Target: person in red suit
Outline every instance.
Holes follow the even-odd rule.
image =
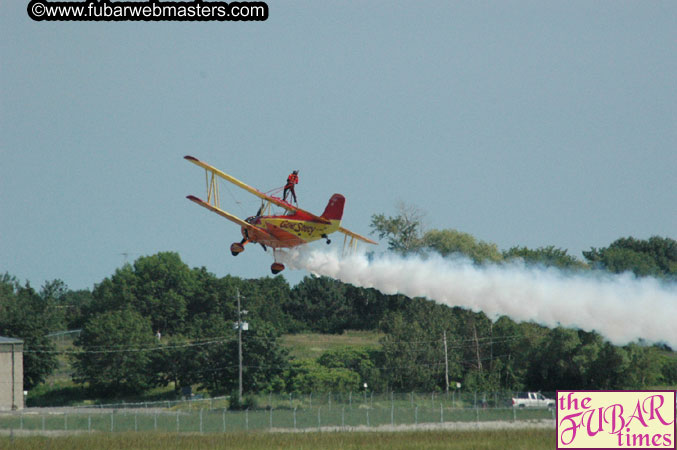
[[[291,193],[294,203],[297,203],[297,198],[295,192],[295,185],[298,184],[299,180],[298,174],[299,170],[295,170],[287,177],[287,182],[284,188],[283,200],[286,201],[288,194]]]

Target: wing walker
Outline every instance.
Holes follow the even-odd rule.
[[[191,156],[183,157],[192,163],[205,169],[206,173],[207,195],[206,201],[189,194],[188,199],[231,221],[240,226],[243,239],[232,244],[230,248],[232,255],[236,256],[243,252],[247,243],[259,243],[265,251],[269,247],[273,248],[274,262],[271,266],[271,273],[276,274],[284,270],[285,266],[277,260],[277,250],[283,248],[291,248],[324,238],[327,244],[332,243],[328,236],[337,231],[344,234],[344,248],[355,248],[358,241],[376,245],[376,242],[342,227],[341,220],[346,199],[340,194],[334,194],[330,199],[322,215],[318,216],[289,203],[285,200],[262,192],[219,170]],[[262,204],[256,215],[243,220],[221,209],[220,204],[219,179],[229,182],[261,199]],[[278,215],[270,214],[272,205],[283,208],[285,213]]]

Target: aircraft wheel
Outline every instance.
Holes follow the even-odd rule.
[[[233,243],[230,248],[231,252],[232,255],[235,256],[244,251],[244,247],[242,244],[238,243]]]
[[[285,269],[285,267],[283,264],[279,263],[276,262],[271,265],[271,271],[274,276]]]
[[[331,242],[331,240],[329,239],[327,239],[326,243],[328,246]]]

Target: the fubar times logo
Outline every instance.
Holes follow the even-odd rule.
[[[656,391],[557,391],[557,417],[556,421],[557,441],[557,449],[676,449],[676,424],[675,420],[676,390],[658,390]]]

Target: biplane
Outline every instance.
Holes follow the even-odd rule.
[[[289,203],[283,199],[260,191],[192,156],[184,156],[185,159],[205,169],[207,189],[207,201],[189,194],[188,199],[240,226],[243,239],[230,245],[231,255],[236,256],[243,252],[247,243],[259,243],[266,252],[268,247],[273,248],[274,262],[271,266],[271,273],[276,274],[284,270],[285,266],[277,260],[277,250],[306,244],[324,238],[327,244],[332,243],[328,236],[337,231],[344,234],[344,247],[354,248],[358,241],[376,245],[376,242],[342,227],[341,222],[345,201],[344,195],[334,194],[330,199],[322,215],[318,216]],[[229,182],[261,199],[262,203],[256,214],[244,220],[221,209],[220,204],[219,179]],[[273,205],[284,210],[282,214],[270,214]]]

